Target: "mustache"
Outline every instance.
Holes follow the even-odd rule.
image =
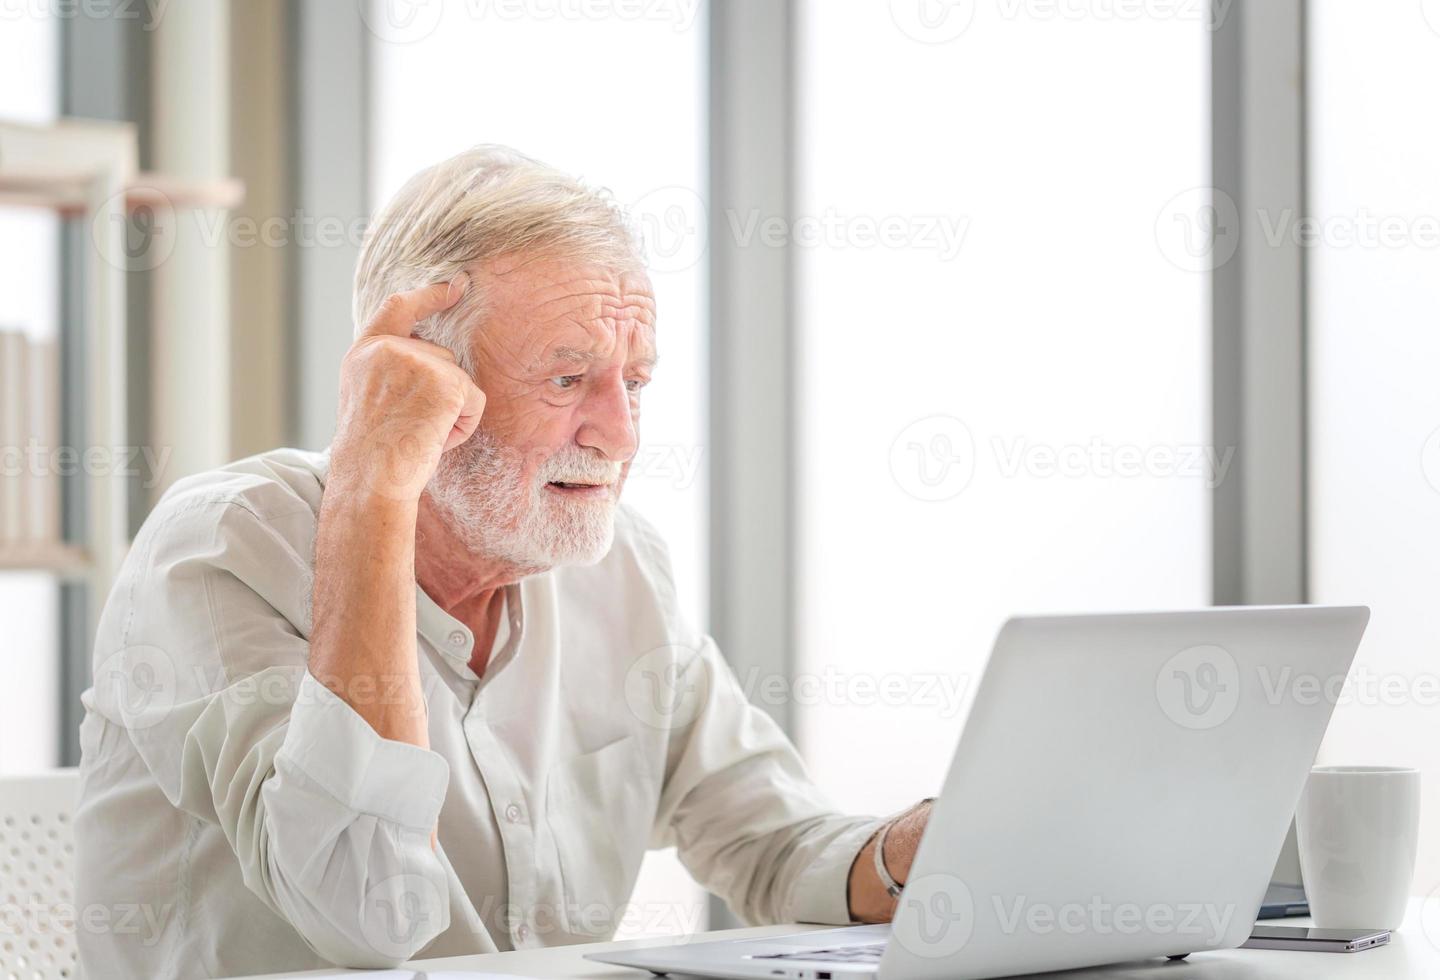
[[[623,463],[605,458],[577,447],[567,447],[545,460],[538,469],[537,478],[542,483],[552,482],[610,484],[618,482],[623,468]]]
[[[542,486],[549,482],[606,484],[619,483],[625,462],[607,458],[597,450],[583,448],[572,444],[540,458],[534,462],[535,486]],[[525,452],[515,447],[505,445],[481,427],[465,444],[441,457],[441,470],[464,472],[474,478],[492,481],[507,472],[518,477],[525,467]],[[531,450],[532,457],[543,454],[542,450]]]

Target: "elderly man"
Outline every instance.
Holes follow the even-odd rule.
[[[712,641],[680,619],[664,541],[618,499],[637,445],[642,393],[656,366],[656,310],[651,288],[623,215],[607,196],[512,150],[481,146],[415,175],[380,215],[362,254],[355,282],[356,340],[343,362],[337,432],[327,453],[276,450],[175,484],[135,540],[102,617],[84,722],[77,895],[82,966],[87,976],[188,977],[349,965],[607,939],[624,911],[646,848],[674,846],[692,874],[751,922],[887,920],[929,810],[922,804],[887,822],[835,813],[809,781],[792,746],[765,714],[749,705]]]

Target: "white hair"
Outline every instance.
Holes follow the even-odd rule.
[[[353,315],[357,335],[372,319],[390,294],[430,283],[448,281],[463,270],[498,256],[526,252],[556,255],[615,266],[640,264],[641,250],[624,210],[605,188],[593,188],[563,172],[505,146],[484,143],[418,172],[395,194],[368,229],[354,282]],[[474,283],[457,305],[416,326],[416,335],[450,349],[461,366],[474,375],[468,331],[484,309],[485,295]]]

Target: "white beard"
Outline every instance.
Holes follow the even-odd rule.
[[[502,445],[488,433],[478,429],[469,441],[443,454],[426,490],[452,530],[473,553],[505,561],[531,573],[568,564],[593,564],[605,556],[612,545],[621,466],[571,444],[544,461],[528,488],[523,478],[524,458],[519,450]],[[612,482],[615,490],[603,499],[566,498],[545,488],[549,482]]]

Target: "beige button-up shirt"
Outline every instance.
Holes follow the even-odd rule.
[[[77,815],[76,933],[85,977],[197,977],[342,965],[391,965],[407,959],[608,939],[624,916],[645,849],[674,846],[691,874],[749,921],[847,922],[847,870],[878,821],[838,814],[813,786],[792,746],[765,713],[751,706],[713,643],[680,618],[665,546],[653,528],[622,505],[612,551],[595,566],[560,568],[507,587],[505,619],[483,678],[471,671],[472,633],[417,587],[418,658],[428,711],[429,749],[385,739],[307,670],[314,543],[328,460],[326,455],[279,449],[179,483],[166,494],[135,540],[102,616],[95,649],[94,684],[83,696],[81,801]],[[384,678],[349,698],[386,696]]]

